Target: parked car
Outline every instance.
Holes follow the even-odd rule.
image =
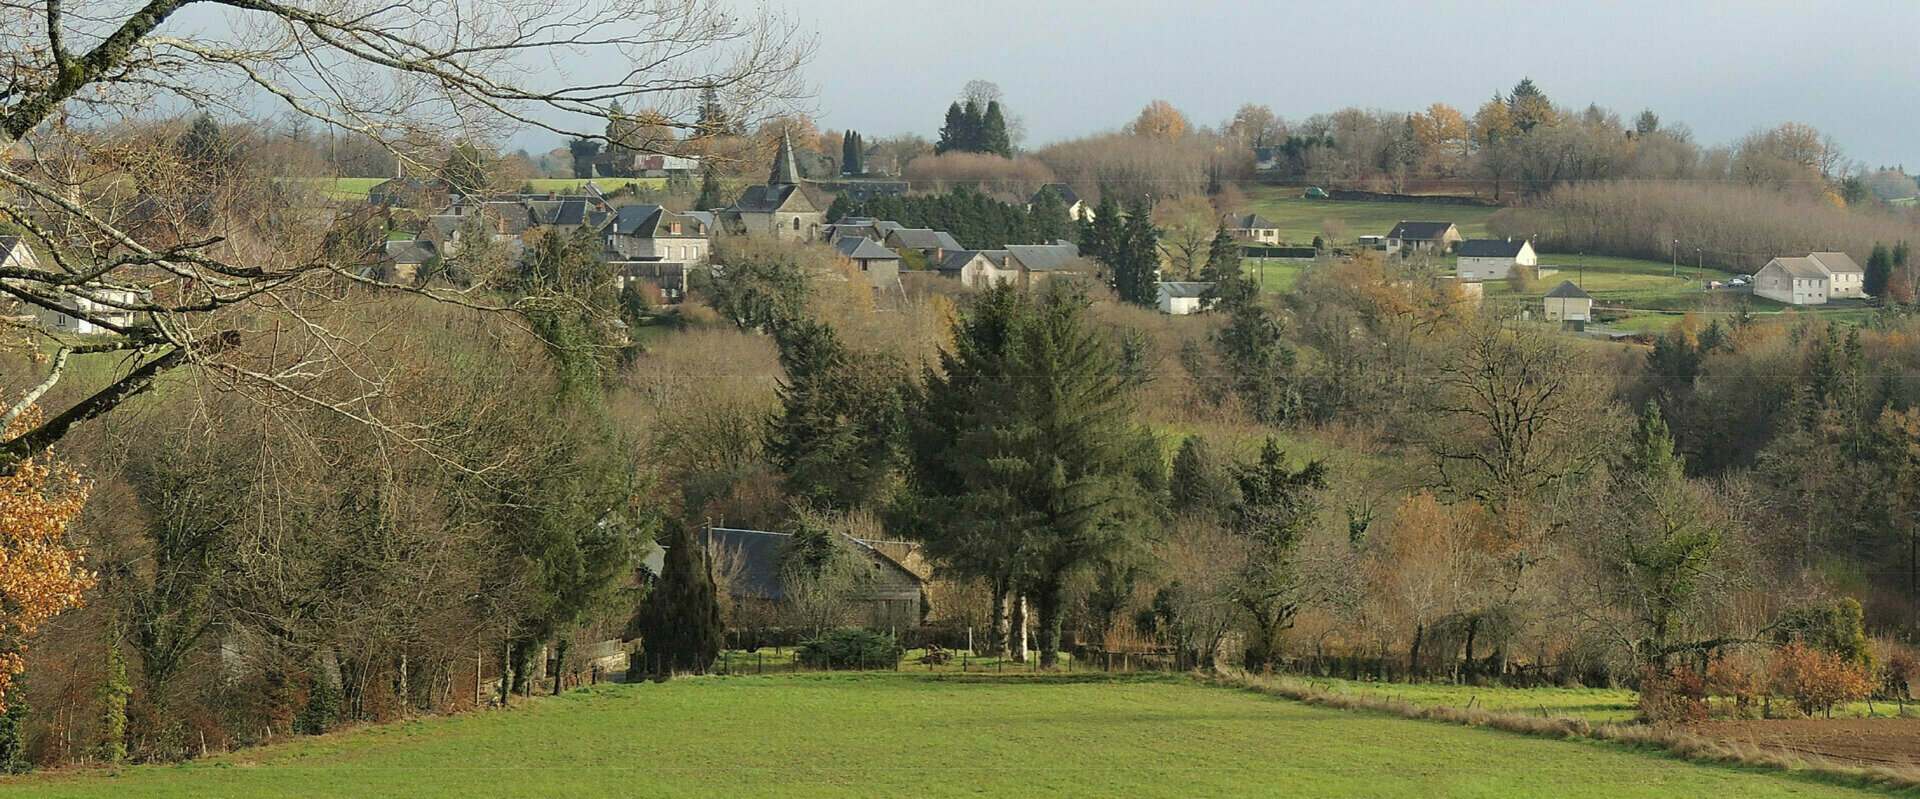
[[[1325,199],[1329,198],[1328,193],[1323,189],[1319,187],[1309,187],[1303,195],[1304,198],[1317,199]]]
[[[1707,286],[1710,289],[1720,289],[1726,286],[1720,281],[1714,280],[1716,281],[1708,281]]]
[[[1736,286],[1744,286],[1749,284],[1749,281],[1745,279],[1736,277],[1729,281],[1729,285]]]

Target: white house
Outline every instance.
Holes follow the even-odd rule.
[[[1214,287],[1212,282],[1159,282],[1158,287],[1158,308],[1163,313],[1173,315],[1184,315],[1197,313],[1205,309],[1203,305],[1203,295]]]
[[[1400,221],[1387,235],[1387,245],[1394,251],[1404,248],[1411,248],[1415,251],[1429,253],[1449,251],[1455,245],[1462,241],[1463,237],[1454,223],[1446,222]]]
[[[1067,209],[1070,218],[1076,221],[1090,221],[1094,217],[1093,208],[1077,195],[1067,183],[1051,183],[1042,186],[1028,201],[1028,211],[1038,202],[1044,192],[1052,191]]]
[[[1546,293],[1543,300],[1543,309],[1546,320],[1550,322],[1571,321],[1585,322],[1592,320],[1592,308],[1593,298],[1572,282],[1563,280],[1560,284]]]
[[[1280,232],[1277,225],[1256,214],[1225,214],[1221,222],[1234,237],[1244,240],[1269,245],[1278,245]]]
[[[40,293],[57,294],[61,308],[57,309],[28,304],[22,310],[41,326],[54,331],[85,335],[115,332],[95,322],[130,328],[135,322],[137,313],[120,308],[142,301],[141,293],[133,290],[92,286],[85,290],[86,297],[73,290],[54,288],[45,284],[12,277],[8,282],[39,289]],[[27,241],[17,236],[0,236],[0,267],[39,271],[42,267]]]
[[[1814,252],[1804,257],[1776,257],[1754,274],[1753,291],[1756,295],[1792,305],[1807,305],[1824,304],[1834,298],[1864,297],[1864,270],[1844,252]]]
[[[943,276],[954,278],[966,285],[978,288],[985,288],[995,283],[1007,283],[1021,286],[1021,267],[1007,250],[996,250],[957,250],[948,252],[935,266]]]
[[[1510,239],[1479,239],[1463,241],[1459,246],[1456,271],[1461,281],[1466,282],[1506,279],[1516,266],[1538,267],[1538,257],[1528,241],[1516,241]]]

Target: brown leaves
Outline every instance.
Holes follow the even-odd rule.
[[[24,669],[25,640],[56,614],[81,604],[81,593],[93,585],[93,576],[82,567],[82,553],[67,546],[67,526],[80,515],[89,489],[79,474],[70,469],[27,460],[10,476],[0,478],[0,596],[5,602],[0,604],[0,710],[4,710],[15,679]],[[35,421],[24,416],[15,423],[23,428]]]

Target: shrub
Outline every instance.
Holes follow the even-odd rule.
[[[896,663],[901,651],[893,635],[854,628],[844,628],[831,631],[803,644],[796,654],[801,665],[820,668],[869,668],[883,666],[891,667]]]
[[[1920,678],[1920,656],[1916,656],[1914,650],[1896,645],[1890,645],[1885,656],[1880,659],[1880,681],[1881,689],[1887,698],[1897,700],[1912,700],[1911,684],[1916,678]]]
[[[1649,669],[1642,679],[1638,701],[1638,718],[1641,722],[1668,724],[1706,721],[1707,715],[1705,682],[1700,674],[1690,669],[1675,668],[1663,675]]]
[[[1874,688],[1870,670],[1862,664],[1794,642],[1784,647],[1776,654],[1772,673],[1774,690],[1792,699],[1804,715],[1812,715],[1817,709],[1830,718],[1833,705],[1867,697]]]
[[[1846,662],[1858,665],[1870,671],[1872,666],[1871,642],[1863,630],[1863,609],[1859,602],[1849,597],[1835,601],[1818,603],[1790,609],[1781,613],[1775,624],[1775,640],[1779,644],[1797,643],[1835,655]]]
[[[1734,715],[1745,718],[1754,716],[1756,702],[1766,695],[1768,688],[1768,678],[1764,664],[1751,657],[1722,657],[1712,661],[1709,665],[1705,681],[1706,692],[1709,696],[1732,700],[1734,705]]]

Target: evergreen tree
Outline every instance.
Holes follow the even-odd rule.
[[[1158,230],[1153,225],[1144,197],[1130,203],[1112,261],[1114,287],[1122,301],[1152,308],[1158,300],[1157,275],[1159,263]]]
[[[1035,199],[1029,212],[1037,241],[1051,242],[1057,239],[1069,238],[1073,231],[1073,221],[1063,201],[1052,188],[1048,187],[1042,190]]]
[[[1069,579],[1079,571],[1136,546],[1139,523],[1153,506],[1152,483],[1164,483],[1165,468],[1149,432],[1130,419],[1127,394],[1110,343],[1089,320],[1085,298],[1056,288],[1038,300],[1003,283],[987,290],[954,331],[954,349],[942,354],[943,373],[930,373],[916,413],[914,458],[919,493],[927,500],[913,509],[922,520],[915,528],[935,553],[956,552],[958,562],[987,570],[1034,601],[1039,621],[1042,667],[1057,665]]]
[[[983,152],[1011,158],[1013,154],[1010,136],[1001,106],[998,100],[988,102],[982,120],[981,143]]]
[[[476,195],[484,193],[488,185],[488,160],[480,150],[469,142],[464,141],[455,145],[439,171],[438,177],[447,184],[454,193],[462,195]]]
[[[1281,634],[1293,625],[1293,617],[1304,605],[1295,557],[1301,533],[1310,525],[1317,511],[1316,492],[1325,487],[1325,464],[1315,460],[1296,470],[1287,465],[1287,457],[1272,437],[1267,438],[1257,462],[1233,470],[1242,501],[1236,506],[1234,531],[1254,550],[1239,574],[1233,596],[1251,618],[1255,629],[1245,652],[1248,670],[1267,670],[1279,660]]]
[[[963,134],[956,149],[968,152],[986,152],[987,145],[983,109],[970,97],[962,106]]]
[[[575,179],[590,179],[595,177],[594,171],[593,160],[599,153],[601,149],[601,141],[584,137],[579,137],[569,141],[568,147],[572,160],[572,169]]]
[[[1225,514],[1238,502],[1238,488],[1233,478],[1203,436],[1191,435],[1184,439],[1173,462],[1171,478],[1169,482],[1172,509],[1178,512]]]
[[[1242,265],[1242,249],[1222,221],[1209,247],[1207,261],[1202,271],[1202,279],[1213,284],[1203,295],[1203,303],[1218,311],[1229,311],[1243,303],[1251,301],[1257,295],[1258,287],[1246,273]]]
[[[934,149],[936,155],[958,150],[963,151],[967,149],[969,131],[967,119],[959,102],[956,101],[950,105]]]
[[[1226,372],[1224,388],[1240,396],[1260,423],[1278,424],[1293,416],[1300,401],[1292,385],[1296,355],[1283,343],[1283,331],[1279,320],[1261,303],[1256,300],[1239,303],[1230,309],[1228,325],[1213,336],[1215,345]]]
[[[835,196],[826,213],[826,223],[833,224],[845,218],[859,213],[859,204],[844,195]]]
[[[858,134],[853,131],[848,131],[843,135],[841,159],[841,172],[845,175],[858,175],[858,160],[856,155],[858,143]]]
[[[1116,257],[1123,238],[1124,217],[1118,204],[1112,196],[1104,194],[1096,207],[1092,220],[1083,234],[1081,250],[1083,254],[1111,267]]]
[[[695,138],[702,138],[736,133],[735,126],[719,99],[716,88],[708,87],[701,91]]]
[[[1893,259],[1891,251],[1883,244],[1877,242],[1873,248],[1864,270],[1863,289],[1866,294],[1873,297],[1883,297],[1893,272]]]
[[[775,334],[785,375],[776,393],[782,408],[769,425],[765,445],[770,460],[783,473],[785,493],[817,509],[843,511],[866,505],[880,493],[899,460],[899,446],[904,427],[904,403],[898,387],[905,381],[905,373],[880,358],[851,353],[828,323],[801,318],[779,328]]]
[[[682,524],[673,524],[663,545],[666,549],[661,575],[651,588],[628,629],[629,636],[640,639],[643,648],[629,664],[629,679],[666,676],[675,673],[705,673],[711,668],[723,645],[724,622],[707,554],[691,529]]]
[[[219,126],[209,114],[203,113],[194,120],[186,133],[180,137],[179,146],[181,160],[190,167],[200,170],[214,170],[230,168],[234,163],[237,153]]]
[[[710,164],[705,164],[703,168],[699,195],[695,202],[695,209],[709,211],[722,209],[731,206],[732,202],[727,196],[719,181],[715,168]]]
[[[1542,124],[1551,124],[1556,117],[1551,101],[1529,78],[1524,78],[1514,88],[1506,101],[1515,128],[1524,133]]]
[[[633,160],[638,151],[634,147],[638,129],[638,122],[626,113],[618,100],[608,106],[605,133],[607,141],[606,151],[612,158],[608,168],[611,175],[617,177],[633,177]]]

